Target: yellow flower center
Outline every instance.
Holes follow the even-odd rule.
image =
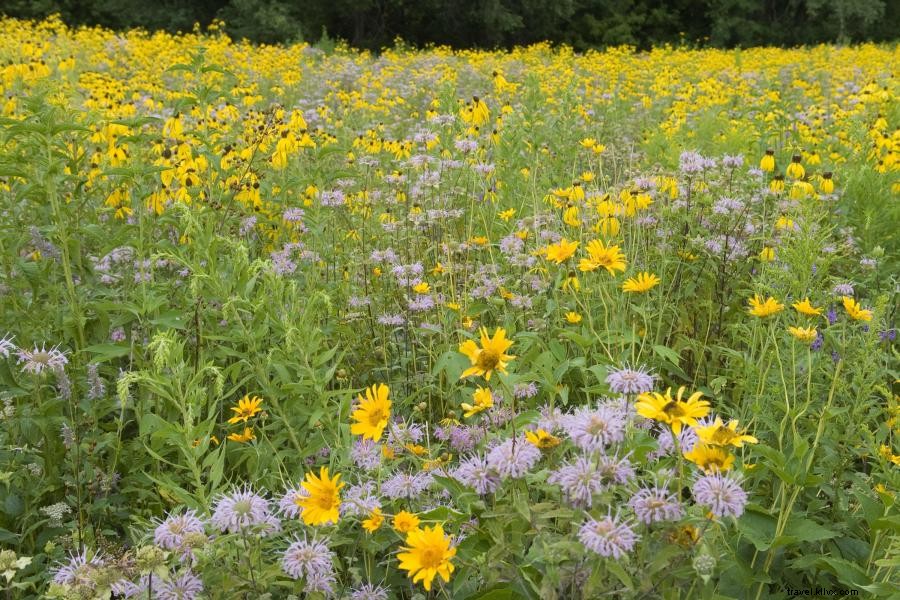
[[[476,366],[485,371],[490,371],[495,369],[498,365],[500,361],[500,354],[492,349],[483,349],[479,354],[476,360]]]
[[[380,422],[386,420],[387,416],[384,411],[380,408],[375,408],[370,414],[368,420],[370,426],[374,427],[378,426]]]
[[[421,555],[421,563],[423,568],[434,569],[439,567],[443,558],[443,553],[441,549],[437,547],[430,547],[432,548],[423,549]]]
[[[684,416],[685,413],[681,405],[678,401],[671,401],[664,405],[661,410],[672,419],[676,419]]]
[[[319,508],[324,511],[328,511],[333,509],[335,504],[335,498],[330,494],[325,494],[316,499],[316,502]]]
[[[740,436],[726,427],[718,427],[711,437],[713,443],[720,445],[727,445]]]

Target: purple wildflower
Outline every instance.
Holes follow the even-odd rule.
[[[466,486],[471,487],[480,495],[484,495],[495,492],[500,484],[500,478],[488,465],[481,456],[472,456],[461,462],[459,466],[451,473],[452,477]]]
[[[334,554],[323,541],[317,540],[296,539],[287,549],[282,558],[282,567],[287,574],[295,579],[305,578],[308,580],[332,573]]]
[[[635,513],[639,521],[649,524],[655,522],[679,519],[683,513],[682,507],[676,496],[663,487],[654,486],[650,488],[642,488],[629,500],[629,505]]]
[[[596,408],[581,407],[563,420],[563,428],[576,446],[587,451],[601,450],[611,444],[622,441],[624,437],[626,418],[620,411],[608,406],[601,406]]]
[[[180,575],[160,584],[155,597],[161,600],[194,600],[197,596],[203,592],[204,588],[202,580],[188,569]]]
[[[381,446],[370,440],[359,439],[355,443],[351,450],[350,455],[356,466],[368,471],[372,471],[376,469],[381,465],[382,457]]]
[[[193,509],[190,509],[179,515],[169,513],[165,520],[159,523],[154,532],[154,543],[161,548],[165,550],[175,550],[182,547],[186,536],[190,534],[204,532],[204,525],[202,520],[198,517]]]
[[[16,347],[13,343],[14,336],[10,336],[8,333],[2,338],[0,338],[0,353],[4,358],[8,358],[11,352],[16,351]]]
[[[604,557],[620,558],[632,550],[639,537],[632,529],[629,523],[620,521],[618,517],[607,516],[599,521],[592,519],[588,520],[581,528],[578,535],[579,539],[586,548]]]
[[[269,501],[249,488],[249,487],[234,490],[230,495],[223,495],[217,502],[210,522],[213,526],[224,532],[236,533],[251,527],[262,527],[264,535],[280,530],[280,522],[271,514]]]
[[[382,491],[384,495],[392,499],[405,498],[412,499],[416,498],[430,486],[433,480],[430,474],[426,473],[412,474],[398,473],[386,480],[382,485]]]
[[[95,554],[88,559],[87,549],[77,554],[70,554],[68,562],[50,571],[53,576],[53,582],[62,585],[76,586],[83,585],[90,586],[92,590],[95,586],[91,577],[97,569],[103,565],[103,559],[99,554]]]
[[[59,371],[63,370],[68,361],[64,353],[59,350],[57,345],[47,350],[43,344],[39,350],[36,345],[32,351],[21,348],[17,352],[18,358],[17,363],[25,363],[23,367],[24,372],[40,375],[46,369],[54,371]]]
[[[559,485],[568,501],[578,507],[588,508],[592,506],[593,495],[603,490],[604,486],[604,477],[592,460],[583,456],[579,456],[571,463],[566,463],[557,471],[548,477],[548,483]]]
[[[739,517],[743,512],[748,499],[747,495],[738,482],[729,476],[725,476],[718,472],[701,476],[695,483],[692,490],[693,495],[697,503],[709,506],[712,513],[718,517],[725,517],[730,516]]]
[[[522,437],[508,439],[492,449],[487,456],[487,465],[492,469],[502,478],[519,478],[525,475],[541,458],[541,451]]]
[[[388,600],[388,590],[378,585],[375,585],[371,583],[366,583],[358,587],[351,590],[350,595],[350,600]]]
[[[613,392],[617,394],[639,394],[648,392],[653,389],[655,377],[643,366],[636,368],[626,367],[612,371],[606,376],[605,381]]]

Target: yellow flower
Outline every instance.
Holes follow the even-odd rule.
[[[431,271],[433,275],[439,275],[444,273],[445,269],[443,265],[439,262],[437,262],[435,266]]]
[[[427,294],[430,290],[430,285],[426,282],[422,282],[417,284],[412,288],[414,292],[421,294]]]
[[[776,314],[784,309],[784,305],[780,303],[771,296],[764,300],[758,295],[756,294],[751,298],[749,300],[749,313],[754,316],[761,318],[764,318]]]
[[[579,244],[577,241],[568,242],[564,237],[556,244],[551,244],[544,248],[544,252],[547,259],[559,264],[564,262],[573,256]]]
[[[720,446],[729,446],[742,447],[744,443],[758,443],[758,440],[754,437],[741,432],[737,430],[738,424],[738,420],[730,420],[726,426],[720,417],[716,417],[715,421],[711,424],[707,425],[698,425],[694,429],[700,441],[707,445]]]
[[[512,208],[498,213],[499,218],[505,222],[507,222],[514,216],[516,212],[516,208]]]
[[[774,151],[768,148],[765,153],[760,162],[760,170],[766,172],[770,172],[774,171],[775,165]]]
[[[685,452],[684,457],[688,460],[707,472],[720,471],[726,471],[732,468],[735,458],[732,454],[721,448],[700,443],[696,443],[690,452]]]
[[[356,422],[351,425],[351,434],[360,435],[365,439],[379,440],[389,421],[392,403],[388,398],[390,390],[388,386],[383,384],[377,384],[366,389],[366,399],[359,395],[357,399],[358,407],[351,415],[351,419]]]
[[[317,525],[331,523],[337,523],[339,519],[339,508],[341,504],[340,490],[345,484],[339,481],[341,474],[335,474],[333,478],[329,477],[328,467],[321,467],[319,477],[310,472],[306,474],[305,481],[300,485],[309,495],[297,498],[295,502],[302,510],[301,516],[305,525]]]
[[[227,439],[229,440],[241,443],[245,443],[255,439],[255,435],[253,429],[249,427],[245,427],[243,432],[239,434],[235,433],[227,435]]]
[[[472,366],[463,372],[460,379],[473,375],[484,376],[488,382],[494,370],[507,374],[506,367],[509,361],[516,356],[504,354],[514,343],[506,338],[506,331],[502,328],[496,328],[493,338],[488,337],[487,329],[482,327],[480,333],[481,348],[472,340],[465,341],[459,347],[459,351],[468,357]]]
[[[421,445],[412,443],[406,443],[404,446],[405,449],[416,456],[423,456],[428,454],[427,448]]]
[[[422,582],[426,591],[430,591],[433,579],[438,575],[446,582],[450,581],[450,576],[455,568],[451,561],[456,553],[456,548],[452,547],[450,537],[444,534],[443,527],[439,524],[430,528],[414,529],[408,533],[405,546],[401,548],[402,552],[398,553],[399,568],[408,571],[408,576],[412,578],[413,583]]]
[[[660,283],[660,279],[654,274],[647,272],[642,272],[635,277],[629,278],[623,283],[622,288],[624,292],[631,293],[643,293],[648,291]]]
[[[676,434],[680,433],[682,426],[696,426],[698,418],[705,417],[709,412],[709,401],[701,400],[702,392],[694,392],[685,402],[681,399],[686,388],[683,386],[678,389],[676,400],[671,397],[671,388],[667,389],[665,395],[655,392],[644,393],[639,396],[636,405],[637,413],[647,418],[669,424]]]
[[[816,338],[818,334],[816,327],[810,327],[806,328],[802,327],[789,326],[787,329],[790,334],[798,340],[805,343],[812,343]]]
[[[890,446],[883,444],[879,448],[879,453],[881,457],[890,462],[896,465],[900,465],[900,455],[894,455]]]
[[[809,316],[821,316],[822,312],[822,309],[813,307],[808,297],[803,300],[792,305],[793,307],[798,313]]]
[[[781,175],[777,175],[772,178],[769,184],[769,188],[772,193],[777,194],[784,192],[785,186],[784,177]]]
[[[606,245],[602,240],[593,240],[588,244],[587,249],[589,257],[581,260],[579,264],[579,269],[584,272],[593,271],[601,267],[605,268],[611,275],[615,275],[615,271],[624,271],[626,267],[626,263],[624,254],[622,254],[618,245]]]
[[[251,398],[247,395],[240,399],[237,406],[230,409],[237,414],[228,420],[228,423],[233,424],[240,422],[246,422],[252,417],[261,412],[260,406],[262,402],[261,398],[255,396]]]
[[[871,321],[873,316],[872,310],[866,309],[862,309],[859,303],[855,301],[852,297],[844,296],[842,298],[843,305],[847,313],[852,319],[860,321]]]
[[[582,317],[579,313],[572,311],[567,312],[565,316],[568,323],[572,324],[576,324],[582,322]]]
[[[538,429],[535,431],[525,431],[525,437],[527,441],[536,447],[542,449],[550,449],[560,444],[560,439],[557,437],[542,429]]]
[[[421,520],[414,514],[404,510],[396,514],[393,519],[393,528],[400,533],[407,533],[418,528]]]
[[[490,389],[479,387],[473,394],[474,405],[466,403],[462,403],[461,405],[464,411],[464,417],[467,418],[471,417],[493,406],[493,397]]]
[[[775,252],[773,248],[769,247],[763,247],[759,254],[760,260],[764,262],[772,262],[775,257]]]
[[[788,166],[786,170],[787,176],[796,179],[802,179],[805,175],[805,170],[801,163],[802,157],[799,155],[792,155],[792,162]]]
[[[375,508],[369,515],[368,519],[362,521],[362,526],[367,532],[372,533],[379,529],[384,522],[385,518],[382,512],[381,508]]]
[[[822,177],[819,186],[821,192],[825,194],[830,194],[834,192],[834,183],[833,176],[831,172],[822,173]]]

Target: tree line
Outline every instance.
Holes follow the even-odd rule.
[[[398,37],[415,46],[433,44],[464,48],[503,48],[546,40],[580,49],[626,44],[644,48],[655,45],[684,43],[715,47],[786,46],[831,42],[887,41],[897,38],[900,27],[900,3],[895,0],[193,0],[0,0],[0,13],[19,18],[39,18],[56,13],[69,25],[98,25],[114,29],[139,27],[150,30],[190,31],[197,22],[203,27],[216,19],[223,20],[231,37],[263,43],[341,39],[356,47],[376,50],[393,44]]]

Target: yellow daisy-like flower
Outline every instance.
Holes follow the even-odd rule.
[[[542,429],[538,429],[535,431],[525,431],[525,437],[527,441],[536,447],[543,450],[553,448],[560,444],[561,439]]]
[[[367,532],[372,533],[379,529],[384,522],[385,518],[380,508],[375,508],[369,515],[368,519],[362,521],[362,526]]]
[[[644,393],[639,396],[635,406],[638,414],[647,418],[669,424],[676,434],[680,433],[682,426],[696,426],[698,419],[706,416],[709,412],[709,402],[702,399],[702,392],[694,392],[686,401],[682,400],[684,392],[686,388],[683,386],[678,389],[676,400],[671,397],[671,388],[667,389],[665,395],[655,392]]]
[[[660,283],[660,279],[654,274],[647,272],[642,272],[635,277],[629,278],[623,283],[622,288],[624,292],[631,293],[643,293],[648,291]]]
[[[690,452],[685,452],[684,457],[691,462],[695,464],[704,471],[709,472],[730,470],[733,466],[735,459],[734,455],[719,447],[698,443],[696,443]]]
[[[230,409],[237,414],[228,420],[228,423],[233,424],[240,422],[246,422],[262,410],[260,406],[263,400],[255,396],[251,398],[247,395],[240,399],[237,406]]]
[[[468,357],[472,366],[464,371],[460,377],[462,379],[473,375],[482,376],[489,381],[492,373],[496,370],[506,375],[506,365],[516,356],[504,354],[512,346],[513,342],[507,339],[505,329],[497,328],[492,338],[488,337],[487,329],[482,327],[480,333],[481,348],[474,340],[468,340],[459,345],[459,351]]]
[[[493,406],[493,397],[491,389],[479,387],[473,394],[473,398],[474,404],[462,403],[461,406],[465,412],[464,413],[464,418],[469,418]]]
[[[393,519],[393,528],[400,533],[407,533],[418,528],[421,520],[414,514],[405,510],[397,513]]]
[[[390,391],[388,385],[378,384],[365,389],[366,398],[358,396],[358,407],[351,415],[351,419],[357,421],[351,425],[351,434],[360,435],[365,439],[379,440],[389,421],[392,403],[388,398]]]
[[[767,246],[762,249],[759,254],[759,259],[763,262],[770,262],[774,261],[775,257],[775,250],[772,248]]]
[[[319,477],[311,473],[307,473],[301,487],[307,492],[307,496],[298,497],[295,501],[302,510],[301,516],[305,525],[318,525],[330,523],[337,523],[339,519],[339,508],[341,504],[340,490],[345,484],[339,481],[342,474],[336,474],[331,478],[327,467],[321,467]]]
[[[245,427],[243,432],[239,434],[237,433],[230,434],[226,437],[229,440],[241,443],[245,443],[255,439],[255,435],[253,429],[249,427]]]
[[[744,443],[758,443],[758,440],[754,437],[738,431],[738,420],[731,420],[725,425],[720,417],[716,417],[713,423],[705,426],[698,425],[694,429],[700,441],[707,445],[718,446],[729,446],[742,447]]]
[[[791,306],[799,313],[808,316],[822,316],[822,309],[814,307],[811,303],[808,297],[803,300],[795,303]]]
[[[806,328],[802,327],[789,326],[787,329],[790,334],[799,341],[806,343],[812,343],[816,338],[818,334],[816,327],[810,327]]]
[[[582,321],[582,317],[579,313],[572,311],[566,313],[565,317],[567,322],[571,324],[577,324]]]
[[[421,294],[427,294],[430,290],[430,285],[426,282],[422,282],[412,287],[414,292]]]
[[[861,308],[860,304],[851,297],[847,296],[843,296],[842,299],[843,305],[847,313],[852,319],[860,321],[865,321],[867,322],[872,320],[873,314],[871,310]]]
[[[754,316],[761,318],[764,318],[776,314],[784,309],[784,305],[780,303],[772,297],[769,297],[764,300],[757,293],[753,297],[749,299],[749,313]]]
[[[616,271],[624,271],[626,267],[625,255],[620,250],[619,245],[606,245],[602,240],[593,240],[588,244],[587,249],[589,257],[581,260],[579,264],[579,269],[583,272],[593,271],[601,267],[605,268],[611,275],[615,275]]]
[[[434,577],[439,575],[445,582],[449,582],[450,576],[455,568],[451,561],[456,553],[456,548],[452,547],[450,537],[445,534],[441,525],[436,525],[431,528],[427,527],[410,531],[407,536],[406,545],[398,555],[400,569],[408,571],[408,576],[416,583],[421,581],[426,591],[430,591]]]
[[[543,249],[543,252],[547,260],[553,261],[557,264],[561,264],[573,256],[580,242],[576,241],[568,242],[564,237],[556,244],[550,244]]]
[[[499,218],[505,222],[508,222],[515,214],[516,210],[514,207],[509,209],[498,213]]]

